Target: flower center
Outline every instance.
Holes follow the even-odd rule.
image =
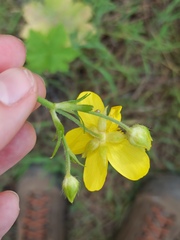
[[[101,144],[105,143],[106,141],[106,133],[104,132],[99,132],[99,140]]]

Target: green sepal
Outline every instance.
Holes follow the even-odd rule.
[[[85,165],[81,163],[72,151],[69,151],[70,159],[74,162],[82,166],[83,168],[84,166]]]
[[[86,94],[80,98],[75,100],[71,100],[58,103],[55,104],[55,107],[56,111],[61,110],[62,110],[69,113],[73,114],[78,111],[87,112],[91,111],[93,110],[93,106],[92,105],[84,104],[77,104],[80,102],[90,95],[91,94]]]
[[[75,116],[78,118],[76,118],[70,114],[62,110],[56,110],[58,113],[72,121],[77,125],[82,128],[83,128],[84,132],[86,132],[90,134],[95,137],[99,137],[100,136],[96,134],[96,133],[85,127],[84,123],[76,111]]]
[[[75,100],[70,100],[71,102],[75,102],[76,103],[80,102],[89,96],[91,93],[86,93],[86,94],[82,96],[82,97]]]
[[[54,125],[56,129],[57,139],[56,145],[53,152],[51,158],[50,156],[51,160],[56,154],[61,144],[61,141],[64,134],[64,128],[59,118],[58,118],[56,113],[55,110],[50,110],[50,111]]]
[[[93,110],[93,106],[92,105],[82,104],[77,104],[77,102],[75,101],[69,100],[71,101],[59,102],[61,103],[56,103],[55,106],[56,111],[61,110],[68,112],[72,114],[74,114],[75,110],[76,111],[88,112]]]

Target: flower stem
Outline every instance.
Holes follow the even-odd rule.
[[[38,97],[37,100],[40,104],[47,108],[51,110],[56,110],[56,108],[58,112],[63,115],[64,115],[64,109],[65,105],[62,105],[65,103],[59,103],[59,105],[56,103],[51,102],[44,98],[40,97]],[[112,122],[113,122],[118,125],[123,129],[126,131],[129,131],[130,127],[129,127],[125,124],[122,122],[118,121],[115,119],[104,114],[98,113],[100,112],[89,111],[86,113],[93,115],[98,116],[96,117],[101,117]],[[60,105],[63,109],[63,111],[60,107]],[[57,109],[57,105],[59,108],[60,109]],[[78,119],[76,123],[79,122]],[[81,111],[80,109],[79,111]],[[71,120],[73,120],[72,118]]]
[[[51,102],[44,98],[38,96],[37,101],[38,102],[43,106],[47,108],[53,110],[51,109],[55,109],[55,103]]]
[[[64,148],[66,163],[66,174],[70,175],[71,166],[71,162],[69,153],[68,149],[69,151],[69,148],[66,141],[65,137],[63,134],[62,140]]]
[[[129,131],[130,127],[129,127],[125,124],[115,119],[104,114],[102,114],[98,112],[89,111],[88,114],[94,115],[100,117],[101,117],[114,123],[118,125],[123,129],[126,131]]]

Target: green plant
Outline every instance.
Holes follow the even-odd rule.
[[[23,27],[20,33],[23,38],[26,39],[27,50],[27,65],[30,69],[39,73],[44,73],[68,72],[70,63],[78,57],[80,53],[79,49],[86,41],[90,34],[94,34],[95,30],[92,25],[88,22],[91,17],[91,7],[80,2],[75,2],[71,0],[66,1],[66,3],[62,0],[45,0],[43,3],[32,1],[24,5],[23,10],[23,15],[27,23]]]
[[[71,46],[69,38],[63,26],[59,24],[57,27],[51,28],[49,32],[45,34],[31,30],[28,38],[26,41],[27,51],[27,67],[34,71],[38,73],[48,72],[51,73],[55,73],[59,71],[63,72],[67,72],[69,69],[69,65],[74,59],[78,57],[79,53],[78,49],[76,49]]]

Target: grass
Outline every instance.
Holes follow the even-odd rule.
[[[123,120],[129,124],[138,123],[147,125],[151,130],[153,137],[153,147],[150,153],[151,161],[151,168],[150,175],[160,171],[180,172],[180,159],[179,144],[180,134],[179,130],[180,112],[180,84],[179,80],[180,70],[180,62],[179,58],[180,52],[179,16],[180,0],[146,1],[134,0],[136,1],[83,0],[94,8],[93,23],[98,29],[97,34],[81,50],[81,55],[70,67],[70,71],[66,74],[59,73],[53,74],[44,73],[47,83],[48,98],[56,101],[75,98],[81,90],[92,90],[100,94],[108,105],[121,104],[123,108]],[[114,239],[114,235],[119,228],[126,208],[131,202],[136,192],[136,186],[142,182],[132,183],[110,169],[107,181],[103,190],[97,193],[88,193],[82,185],[78,198],[70,208],[68,217],[69,221],[68,227],[69,239],[87,240],[96,239],[101,240]],[[51,162],[48,158],[52,152],[53,146],[51,140],[54,133],[48,117],[44,115],[39,121],[34,120],[35,125],[40,127],[36,149],[24,160],[2,177],[5,186],[10,179],[16,179],[33,163],[40,163],[52,172],[62,173],[63,166],[59,165],[60,159],[56,159]],[[18,32],[22,23],[21,9],[16,7],[14,1],[9,0],[0,5],[0,29],[1,33],[9,33],[18,36]],[[74,170],[79,179],[82,179],[82,168],[75,168]],[[71,124],[65,122],[67,130]],[[39,122],[44,122],[44,128]],[[91,231],[91,236],[86,235]]]

